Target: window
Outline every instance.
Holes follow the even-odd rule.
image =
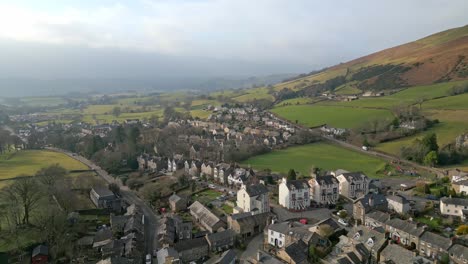
[[[292,200],[296,200],[296,194],[292,194]]]
[[[271,231],[271,235],[274,235],[274,231]]]

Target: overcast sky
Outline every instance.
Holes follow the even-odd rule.
[[[186,75],[253,75],[273,73],[296,73],[307,72],[342,62],[386,48],[423,37],[439,31],[468,24],[468,0],[437,1],[429,0],[390,0],[386,1],[364,0],[341,0],[329,1],[301,0],[130,0],[82,0],[78,1],[64,0],[27,0],[0,1],[0,78],[22,77],[41,78],[140,78],[154,76],[156,72],[182,77]]]

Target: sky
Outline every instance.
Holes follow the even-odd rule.
[[[308,0],[125,0],[55,0],[24,0],[6,1],[0,0],[0,78],[36,78],[49,79],[72,78],[127,78],[131,79],[168,77],[179,78],[233,76],[247,76],[286,73],[303,73],[329,66],[410,41],[447,29],[468,24],[468,0],[439,1],[433,0],[394,0],[390,1],[360,0],[332,0],[328,1]]]

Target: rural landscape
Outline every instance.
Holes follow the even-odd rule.
[[[430,263],[463,264],[468,262],[468,25],[434,31],[389,48],[372,48],[346,62],[334,59],[323,67],[302,68],[304,73],[279,73],[255,76],[206,79],[186,75],[194,87],[169,88],[186,82],[169,82],[171,75],[156,67],[166,76],[156,83],[140,77],[144,87],[130,86],[131,77],[83,80],[70,78],[72,83],[91,86],[73,90],[65,87],[53,91],[52,86],[65,83],[58,77],[49,79],[49,89],[14,96],[14,84],[34,83],[32,76],[28,81],[7,77],[1,80],[0,111],[0,263],[96,263],[100,264],[153,263],[230,263],[285,263],[368,264]],[[59,55],[67,37],[63,41],[51,42]],[[165,23],[174,24],[170,29],[182,34],[175,22],[166,17]],[[123,74],[117,65],[120,57],[116,56],[111,69]],[[107,41],[90,48],[103,52]],[[22,41],[43,31],[17,37]],[[103,64],[88,66],[98,73]],[[141,67],[129,59],[129,69]],[[167,40],[171,53],[177,45]],[[170,57],[162,59],[171,70]],[[122,47],[129,48],[133,42],[122,42]],[[0,26],[0,44],[5,35]],[[191,68],[180,67],[179,75]],[[81,17],[78,9],[69,14]],[[100,15],[111,16],[106,8]],[[48,20],[37,14],[36,21]],[[223,59],[215,58],[222,69]],[[129,36],[139,40],[137,32]],[[144,50],[149,62],[150,51]]]

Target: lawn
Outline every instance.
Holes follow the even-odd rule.
[[[40,169],[57,163],[69,170],[84,170],[89,168],[78,161],[67,156],[67,155],[56,152],[43,150],[25,150],[23,151],[18,151],[9,158],[0,160],[0,179],[7,179],[14,178],[20,174],[33,175]]]
[[[230,206],[226,204],[223,204],[221,207],[221,208],[224,212],[225,214],[229,215],[233,213],[233,207]]]
[[[330,144],[321,142],[302,146],[292,147],[282,150],[274,151],[267,154],[253,157],[243,162],[244,165],[250,165],[257,169],[270,169],[275,172],[286,173],[291,169],[301,172],[304,175],[309,175],[311,167],[314,166],[329,170],[344,169],[350,171],[362,171],[370,177],[376,177],[380,176],[377,172],[383,168],[386,164],[383,160],[360,153]]]
[[[204,191],[193,195],[192,198],[193,201],[198,201],[203,204],[206,205],[217,198],[217,197],[221,195],[221,193],[217,191],[209,189]]]
[[[335,127],[344,128],[356,128],[364,125],[373,119],[379,119],[386,118],[390,119],[393,117],[389,110],[356,108],[335,106],[304,105],[292,105],[283,107],[275,108],[272,111],[280,116],[293,122],[296,120],[301,124],[311,127],[317,126],[325,124]]]

